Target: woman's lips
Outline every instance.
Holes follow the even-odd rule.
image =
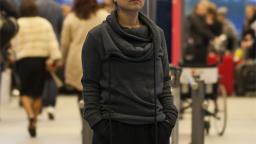
[[[140,3],[142,1],[140,0],[131,0],[128,2],[133,2]]]

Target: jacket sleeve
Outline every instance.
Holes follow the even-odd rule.
[[[100,55],[98,49],[100,46],[100,42],[99,42],[94,38],[92,34],[89,33],[87,36],[86,40],[85,40],[82,52],[82,57],[83,75],[82,79],[83,89],[83,96],[85,103],[84,117],[88,122],[91,127],[92,127],[102,120],[102,116],[100,112],[100,92],[99,88],[100,88],[99,84],[101,69],[101,62]]]
[[[54,60],[58,60],[61,59],[62,56],[60,51],[58,42],[55,34],[51,24],[48,22],[47,30],[48,38],[48,44],[50,59]]]
[[[163,111],[166,115],[166,118],[173,127],[175,126],[176,121],[178,114],[178,112],[176,108],[173,103],[173,97],[171,91],[170,81],[169,68],[169,61],[168,59],[167,48],[164,33],[162,30],[161,35],[162,43],[162,47],[164,50],[163,63],[164,79],[163,92],[160,96],[159,94],[159,100],[163,107]]]

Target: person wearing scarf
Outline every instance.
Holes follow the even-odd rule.
[[[167,50],[163,30],[139,11],[143,8],[145,0],[115,0],[116,8],[107,18],[103,23],[91,30],[88,34],[83,47],[82,53],[83,75],[82,81],[83,87],[83,94],[85,105],[84,117],[94,131],[93,144],[169,144],[169,139],[177,118],[178,113],[173,103],[173,99],[170,88],[169,64]]]

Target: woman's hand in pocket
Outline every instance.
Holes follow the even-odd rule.
[[[96,133],[102,135],[106,132],[107,129],[109,124],[107,120],[102,120],[99,122],[93,127],[92,128],[95,134]]]
[[[169,135],[173,134],[172,133],[172,131],[174,127],[170,122],[166,120],[166,121],[163,122],[164,126],[166,127],[168,132],[169,132]]]

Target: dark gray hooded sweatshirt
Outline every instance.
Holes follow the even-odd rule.
[[[115,11],[107,17],[106,21],[89,32],[85,41],[82,52],[83,74],[82,82],[84,89],[83,94],[85,102],[85,110],[84,117],[89,123],[92,128],[95,125],[101,120],[110,118],[117,121],[129,124],[153,124],[157,120],[158,122],[167,121],[174,127],[177,117],[177,111],[173,103],[173,98],[171,94],[170,88],[169,65],[166,45],[163,31],[145,16],[140,13],[139,18],[143,25],[141,28],[133,29],[124,28],[119,25],[117,18],[117,12]]]

